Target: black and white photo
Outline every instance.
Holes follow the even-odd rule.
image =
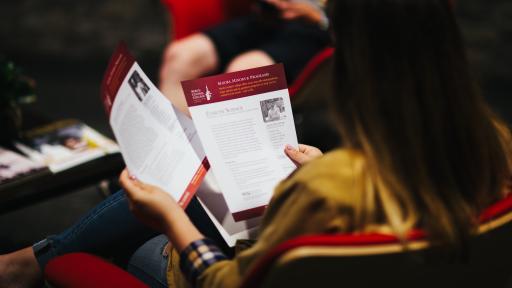
[[[264,122],[271,122],[275,121],[280,120],[284,117],[283,113],[285,112],[284,104],[282,96],[278,98],[269,99],[261,101],[260,102],[261,110]]]
[[[129,84],[139,100],[139,101],[143,101],[143,100],[149,91],[150,89],[149,87],[144,81],[137,71],[134,71],[130,77],[128,81]]]

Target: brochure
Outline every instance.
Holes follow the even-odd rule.
[[[246,109],[256,109],[259,113],[247,113],[246,117],[258,121],[256,131],[249,130],[250,137],[243,133],[242,125],[232,137],[237,145],[257,140],[260,148],[246,145],[245,152],[246,162],[239,161],[239,165],[249,165],[245,167],[239,166],[237,178],[241,182],[241,173],[259,180],[259,184],[251,183],[265,195],[253,194],[253,203],[248,196],[245,203],[247,207],[256,207],[260,213],[251,213],[250,217],[239,217],[231,213],[229,206],[238,190],[223,187],[222,182],[233,183],[231,179],[225,179],[232,171],[209,171],[210,163],[207,159],[202,143],[208,143],[205,148],[215,157],[219,152],[207,147],[219,145],[217,141],[211,142],[200,133],[215,123],[223,125],[220,120],[228,120],[219,115],[217,120],[207,123],[194,121],[177,110],[151,82],[128,51],[125,45],[120,44],[111,59],[104,78],[101,91],[103,103],[124,159],[130,172],[143,181],[160,187],[171,194],[185,208],[197,189],[197,198],[228,245],[234,246],[237,239],[252,239],[256,236],[261,220],[261,207],[266,206],[277,182],[287,176],[296,167],[283,153],[284,144],[297,145],[290,104],[282,65],[264,67],[259,74],[269,74],[261,77],[262,81],[252,85],[268,85],[268,89],[256,86],[257,94],[238,94],[238,98],[232,96],[232,100],[240,100],[240,105]],[[212,102],[217,102],[221,109],[233,109],[230,101],[221,102],[216,99],[218,88],[211,84],[212,90],[206,94]],[[231,152],[225,155],[229,161],[237,161],[234,154],[243,152]],[[233,131],[233,126],[226,126],[227,130]],[[196,130],[198,125],[202,125],[202,129]],[[229,73],[223,77],[233,77]],[[260,164],[260,171],[255,170]],[[219,162],[223,165],[224,158]],[[247,73],[254,74],[249,69]],[[242,193],[248,193],[246,188]]]
[[[128,169],[132,174],[142,181],[157,186],[170,193],[182,207],[186,207],[198,188],[209,167],[200,143],[191,120],[179,113],[165,97],[151,82],[128,51],[124,44],[120,44],[111,59],[105,74],[101,89],[102,100],[115,136]]]
[[[17,178],[37,171],[44,170],[45,166],[39,163],[37,163],[19,154],[1,147],[0,148],[0,184],[6,183],[11,181]]]
[[[181,82],[192,118],[202,143],[209,143],[204,148],[216,180],[234,220],[241,221],[261,216],[270,200],[275,186],[297,167],[284,153],[284,145],[298,146],[292,111],[284,71],[282,63],[273,65]]]
[[[48,166],[51,172],[56,173],[81,164],[94,159],[99,158],[107,154],[120,152],[117,144],[83,123],[73,119],[68,119],[55,122],[23,132],[22,140],[14,144],[18,149],[29,157],[32,161],[41,165]]]

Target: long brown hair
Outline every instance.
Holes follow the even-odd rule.
[[[332,100],[343,138],[347,145],[361,150],[366,155],[368,170],[388,222],[401,234],[400,225],[412,214],[420,215],[419,221],[435,242],[458,244],[465,241],[475,226],[475,217],[482,208],[499,198],[505,181],[511,172],[509,132],[486,105],[471,75],[460,32],[448,0],[332,0],[330,13],[336,46],[335,59],[335,95]]]

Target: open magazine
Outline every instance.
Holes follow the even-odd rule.
[[[25,175],[31,174],[37,171],[41,171],[47,168],[43,165],[33,161],[13,151],[0,147],[0,184],[6,183],[14,180]]]
[[[294,166],[285,156],[283,150],[285,144],[297,145],[291,109],[282,65],[270,66],[258,71],[249,71],[248,74],[264,74],[258,83],[248,83],[256,88],[259,83],[270,88],[252,90],[258,93],[244,92],[238,99],[232,98],[243,109],[249,109],[258,113],[238,113],[239,117],[259,122],[247,133],[255,133],[250,139],[258,143],[241,143],[247,135],[240,131],[246,128],[229,126],[229,119],[219,114],[222,109],[232,109],[230,101],[222,102],[216,85],[208,84],[210,88],[203,86],[203,81],[212,81],[205,78],[197,82],[183,83],[186,95],[188,90],[198,90],[194,97],[209,97],[218,107],[203,105],[204,111],[198,112],[191,109],[193,120],[178,111],[153,84],[135,61],[124,44],[120,44],[112,56],[102,83],[101,93],[104,106],[128,170],[142,181],[158,186],[172,195],[182,207],[186,206],[197,191],[197,198],[228,245],[233,246],[238,239],[252,239],[257,233],[263,211],[269,200],[275,185],[292,171]],[[251,186],[257,190],[250,196],[248,190],[238,190],[246,196],[241,198],[236,195],[237,188]],[[226,137],[210,139],[208,135],[215,125],[218,132]],[[217,113],[216,119],[204,119],[196,114],[204,113]],[[236,152],[233,146],[246,145],[245,150]],[[242,120],[235,117],[230,120],[235,125]],[[259,182],[246,182],[249,178],[260,179]],[[222,150],[223,144],[233,148]],[[227,125],[224,132],[220,131],[222,125]],[[230,78],[238,74],[223,74]],[[216,166],[210,171],[210,163]],[[230,110],[233,116],[237,112]],[[238,209],[241,202],[242,211]],[[235,187],[225,185],[240,185]],[[192,88],[196,84],[199,88]]]
[[[56,173],[84,163],[111,153],[118,153],[119,149],[116,143],[101,134],[85,124],[73,119],[68,119],[55,122],[45,125],[23,132],[21,140],[15,143],[16,148],[29,157],[32,161],[41,165],[48,166],[51,172]]]

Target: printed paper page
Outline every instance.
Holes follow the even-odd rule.
[[[285,144],[298,146],[289,96],[282,64],[269,66],[182,82],[183,88],[192,118],[212,168],[213,172],[235,221],[239,221],[260,216],[267,205],[277,183],[294,170],[295,166],[284,153]]]
[[[105,76],[102,88],[102,95],[105,108],[109,117],[112,128],[129,171],[142,181],[158,186],[171,194],[183,208],[187,205],[202,181],[207,169],[207,161],[194,151],[171,104],[151,82],[127,50],[124,45],[120,45],[118,49],[113,55]]]

